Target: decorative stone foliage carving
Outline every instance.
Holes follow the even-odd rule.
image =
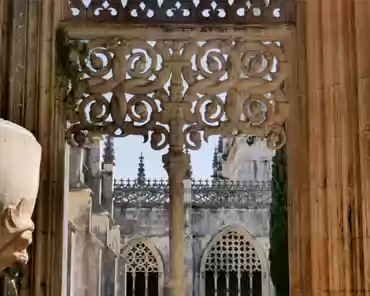
[[[195,23],[199,24],[212,22],[217,23],[249,24],[254,23],[290,23],[294,21],[294,0],[215,0],[211,1],[207,0],[181,0],[177,1],[165,0],[143,0],[139,1],[127,0],[120,1],[108,0],[87,1],[85,0],[71,0],[69,10],[70,18],[75,21],[92,20],[107,22],[128,22],[151,23]]]
[[[41,147],[32,134],[24,128],[5,120],[0,119],[0,272],[18,262],[27,264],[28,256],[26,249],[32,241],[32,233],[34,229],[34,225],[31,219],[35,204],[38,191],[39,181],[39,173],[41,158]]]
[[[271,201],[271,191],[270,182],[246,181],[214,180],[210,181],[206,180],[196,180],[191,182],[191,202],[193,206],[218,208],[216,207],[236,208],[240,207],[247,208],[268,208]],[[114,191],[115,205],[119,207],[137,207],[141,208],[157,206],[163,206],[169,203],[169,188],[167,180],[152,180],[148,179],[141,183],[136,180],[115,180],[114,187]]]
[[[73,142],[83,143],[86,132],[108,134],[120,137],[131,135],[142,135],[146,141],[150,139],[151,147],[156,150],[164,149],[171,139],[186,148],[195,150],[200,148],[202,136],[206,141],[210,135],[229,135],[246,134],[267,137],[267,144],[270,148],[279,149],[285,142],[286,138],[283,125],[287,116],[287,101],[284,95],[283,86],[288,70],[282,47],[278,42],[248,40],[248,35],[237,31],[238,38],[232,36],[217,38],[217,34],[205,34],[209,39],[195,39],[191,33],[187,32],[182,39],[170,40],[165,39],[165,32],[160,29],[153,37],[154,41],[144,41],[133,37],[132,32],[127,31],[131,36],[126,38],[93,39],[88,42],[89,54],[81,61],[84,77],[83,83],[87,83],[89,87],[87,92],[80,93],[74,107],[69,111],[69,120],[73,124],[66,135]]]

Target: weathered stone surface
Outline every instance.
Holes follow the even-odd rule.
[[[185,255],[186,269],[185,273],[186,283],[186,296],[201,296],[200,277],[200,264],[201,258],[207,246],[218,233],[230,226],[239,227],[249,232],[257,241],[266,257],[268,257],[269,243],[269,209],[194,209],[188,208],[186,218],[186,229]],[[115,222],[121,226],[121,233],[123,237],[121,244],[123,248],[129,244],[132,240],[140,237],[144,238],[154,245],[159,251],[164,261],[165,276],[169,276],[169,252],[170,248],[169,241],[169,211],[164,208],[153,208],[149,209],[141,208],[131,208],[123,209],[115,208]],[[271,294],[266,295],[273,295],[273,290],[271,282],[269,288]]]
[[[118,262],[120,247],[120,230],[118,226],[112,226],[108,214],[93,213],[92,197],[90,188],[89,189],[74,190],[69,193],[69,210],[68,217],[69,221],[68,234],[68,271],[67,290],[73,295],[115,296],[118,284],[117,280],[116,267]]]
[[[30,132],[23,128],[13,123],[0,119],[0,226],[0,272],[17,262],[28,263],[28,255],[26,249],[32,241],[32,233],[34,229],[34,224],[31,219],[33,212],[39,187],[39,179],[41,156],[41,146]]]

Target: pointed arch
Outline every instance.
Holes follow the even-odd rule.
[[[243,295],[243,292],[256,296],[267,296],[270,292],[270,283],[268,258],[259,242],[246,229],[236,226],[229,226],[224,229],[214,236],[207,245],[203,253],[200,264],[201,283],[201,296],[215,295],[215,291],[220,292],[223,290],[238,291]]]
[[[136,238],[131,240],[121,252],[124,264],[123,268],[124,280],[124,296],[129,296],[133,295],[138,296],[163,296],[164,274],[164,268],[163,259],[157,248],[148,240],[144,238]]]

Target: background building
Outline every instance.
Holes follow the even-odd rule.
[[[137,176],[132,180],[114,180],[114,155],[113,140],[109,138],[105,141],[104,149],[100,149],[98,142],[84,149],[71,150],[70,185],[69,230],[69,285],[70,295],[79,295],[84,291],[89,291],[89,295],[112,295],[139,296],[166,295],[166,289],[169,285],[169,214],[168,205],[169,201],[167,180],[150,180],[146,178],[144,157],[140,155]],[[221,296],[228,289],[232,295],[239,290],[245,293],[253,292],[253,296],[266,296],[273,295],[273,287],[270,280],[268,256],[269,244],[269,206],[271,201],[270,178],[271,152],[264,148],[262,141],[250,146],[244,139],[235,139],[229,140],[220,138],[219,144],[215,149],[213,165],[214,174],[209,180],[193,180],[191,168],[185,181],[186,223],[185,227],[186,239],[186,267],[187,295],[199,296],[214,295],[216,290]],[[253,170],[249,167],[253,164]]]

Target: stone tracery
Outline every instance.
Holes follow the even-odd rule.
[[[284,145],[286,140],[284,125],[287,115],[287,101],[284,95],[284,81],[288,73],[288,65],[280,42],[287,36],[288,31],[281,31],[280,38],[275,35],[275,31],[247,27],[237,28],[219,27],[207,29],[190,27],[158,27],[128,26],[92,33],[88,29],[78,27],[68,29],[69,36],[80,41],[80,45],[88,49],[88,55],[79,54],[77,58],[81,67],[81,88],[73,89],[73,105],[67,105],[71,125],[66,134],[68,141],[83,145],[87,136],[105,134],[118,137],[125,137],[131,135],[142,135],[145,142],[149,141],[153,150],[169,149],[162,159],[169,178],[170,208],[170,243],[171,277],[169,287],[174,295],[183,295],[185,291],[183,262],[184,252],[184,180],[189,167],[189,156],[183,151],[189,149],[196,150],[201,148],[202,137],[206,142],[211,135],[235,136],[241,134],[267,138],[267,147],[277,150]],[[76,63],[76,56],[70,55]]]
[[[71,0],[68,13],[71,19],[76,21],[91,20],[97,20],[107,22],[136,22],[169,23],[173,22],[182,23],[200,23],[209,22],[236,23],[259,23],[263,22],[278,23],[291,23],[294,12],[294,1],[268,0],[215,0],[211,1],[189,0],[170,1],[166,0],[143,0],[139,1],[125,0],[120,1],[106,0],[100,0],[91,2],[83,0]]]
[[[159,272],[158,262],[156,257],[145,243],[139,242],[133,247],[131,249],[128,254],[127,259],[127,272],[133,272],[131,273],[141,272],[145,273],[154,272]]]
[[[287,64],[280,44],[275,42],[250,41],[241,39],[224,40],[220,39],[183,41],[179,40],[158,40],[149,42],[136,39],[113,38],[108,40],[92,40],[88,43],[89,55],[81,59],[85,81],[89,85],[88,92],[81,93],[70,116],[73,126],[69,129],[70,136],[76,140],[81,136],[81,130],[88,129],[123,137],[132,134],[143,135],[146,141],[150,138],[152,148],[158,150],[165,148],[168,144],[170,132],[168,125],[175,116],[181,120],[183,127],[183,141],[188,149],[199,149],[201,145],[201,130],[205,139],[214,134],[251,134],[268,138],[268,147],[276,149],[285,143],[285,133],[282,127],[287,115],[287,104],[282,87],[287,74]],[[78,113],[79,123],[74,115]]]
[[[154,253],[152,249],[143,241],[140,240],[130,247],[126,256],[125,268],[126,278],[126,296],[143,296],[162,295],[163,277],[163,268],[161,265],[159,255]]]
[[[267,284],[264,282],[263,275],[266,271],[266,266],[262,263],[261,258],[254,245],[244,234],[234,229],[229,229],[222,232],[216,241],[206,249],[201,267],[202,281],[202,287],[203,295],[208,295],[212,296],[224,292],[230,293],[233,295],[266,295],[261,292],[267,288]]]

